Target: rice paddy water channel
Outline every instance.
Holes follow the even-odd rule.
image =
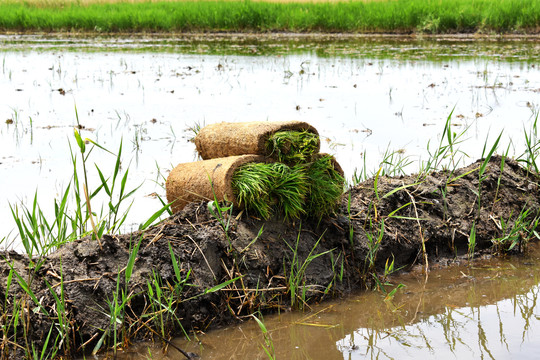
[[[384,158],[403,165],[388,170],[389,175],[417,172],[419,161],[428,157],[427,145],[437,143],[449,114],[454,134],[465,132],[459,147],[467,156],[459,156],[465,165],[479,158],[486,143],[489,148],[504,129],[498,152],[518,156],[525,150],[524,132],[536,135],[536,121],[540,108],[540,41],[481,40],[464,37],[441,39],[420,39],[307,36],[287,37],[267,35],[210,40],[195,36],[183,39],[151,37],[140,38],[12,36],[0,36],[0,186],[1,246],[21,250],[10,210],[22,202],[31,207],[36,192],[40,206],[54,216],[53,200],[59,198],[74,174],[70,152],[77,154],[73,128],[115,154],[123,143],[121,171],[128,171],[128,189],[137,188],[122,231],[134,230],[162,206],[157,197],[164,197],[163,181],[172,166],[195,159],[194,145],[189,141],[196,127],[221,121],[302,120],[316,126],[322,137],[322,151],[335,154],[349,180],[375,174]],[[539,252],[534,244],[528,257],[483,261],[468,267],[454,267],[431,272],[427,283],[414,274],[393,280],[404,285],[390,303],[380,292],[368,292],[333,303],[322,303],[310,312],[281,314],[264,318],[278,358],[317,359],[494,358],[536,358],[540,347],[539,332],[538,286]],[[209,359],[264,359],[262,332],[254,321],[200,336],[194,342],[178,344]],[[96,147],[89,158],[107,177],[114,170],[116,157]],[[123,358],[162,357],[159,345],[140,344],[123,354]],[[101,183],[95,168],[90,165],[88,183],[92,189]],[[98,212],[101,205],[97,199],[91,206]],[[180,356],[171,348],[169,358]]]

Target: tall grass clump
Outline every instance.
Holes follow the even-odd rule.
[[[267,150],[278,162],[292,164],[303,163],[310,159],[312,155],[318,151],[319,147],[319,139],[318,135],[308,131],[277,131],[268,138],[266,145]]]

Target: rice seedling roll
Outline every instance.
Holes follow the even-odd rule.
[[[224,122],[208,125],[201,129],[194,140],[198,152],[203,159],[210,159],[237,155],[252,154],[263,155],[275,158],[280,154],[298,150],[308,153],[307,156],[317,153],[320,148],[319,132],[312,126],[305,122],[297,121],[282,121],[280,122],[253,122],[231,123]],[[277,132],[296,132],[301,135],[293,136],[292,140],[300,139],[300,143],[291,143],[291,138],[281,138],[276,141],[269,141],[270,137]],[[282,149],[277,149],[272,144],[282,146]]]
[[[170,173],[166,182],[166,192],[168,202],[172,202],[171,208],[173,212],[177,212],[181,210],[190,202],[204,200],[214,200],[214,196],[219,201],[227,200],[232,202],[237,206],[238,202],[233,191],[231,184],[234,172],[241,166],[248,163],[265,162],[264,156],[249,155],[230,157],[213,159],[195,162],[178,164]]]

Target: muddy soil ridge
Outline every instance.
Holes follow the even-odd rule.
[[[191,203],[182,211],[146,231],[116,236],[105,235],[99,242],[86,238],[67,244],[41,261],[11,252],[2,253],[0,289],[5,296],[0,296],[4,314],[2,320],[2,357],[16,358],[32,347],[52,346],[54,338],[60,354],[70,355],[113,346],[115,334],[119,346],[145,337],[163,341],[190,331],[202,331],[247,318],[255,311],[267,312],[294,307],[307,307],[309,303],[367,286],[394,260],[394,269],[407,269],[416,264],[448,264],[470,252],[471,229],[474,225],[476,257],[481,252],[522,251],[538,218],[540,208],[538,176],[525,170],[514,160],[506,159],[501,172],[501,157],[495,156],[487,164],[483,176],[478,175],[484,160],[454,171],[440,171],[424,176],[378,177],[357,185],[344,195],[338,213],[334,217],[320,221],[305,220],[290,224],[279,219],[263,222],[234,210],[225,214],[221,222],[210,214],[206,203]],[[132,272],[129,266],[130,256],[136,250],[136,255]]]

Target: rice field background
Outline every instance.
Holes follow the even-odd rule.
[[[274,2],[258,1],[157,1],[147,2],[139,1],[115,2],[101,1],[93,2],[32,0],[28,2],[5,0],[0,3],[0,31],[25,32],[90,32],[95,33],[144,32],[321,32],[368,33],[421,33],[434,34],[457,33],[538,33],[540,25],[540,3],[536,0],[501,0],[496,2],[487,0],[453,0],[439,1],[403,0],[314,2],[278,1]]]

